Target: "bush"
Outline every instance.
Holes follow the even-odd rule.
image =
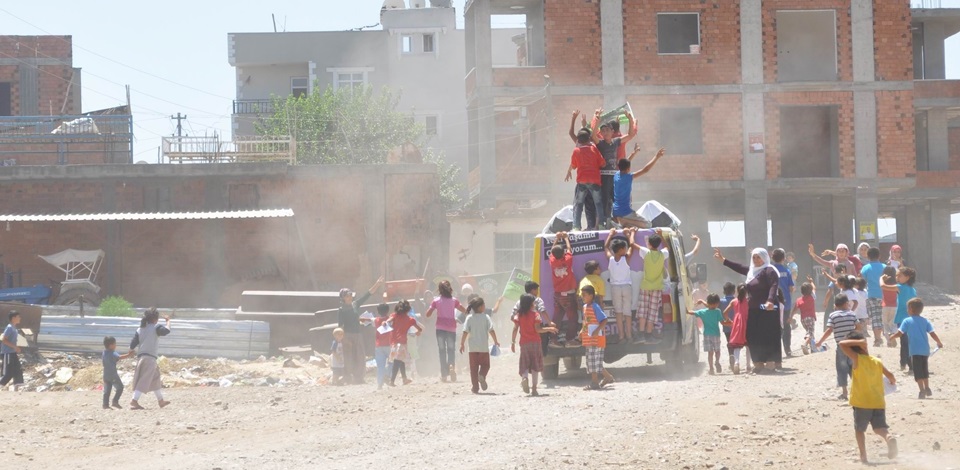
[[[120,296],[110,296],[102,300],[98,309],[98,315],[112,317],[137,317],[138,313],[134,309],[132,304]]]

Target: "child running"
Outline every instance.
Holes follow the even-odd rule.
[[[115,389],[115,395],[112,402],[112,407],[119,409],[123,409],[118,400],[122,394],[124,387],[117,370],[117,360],[133,357],[132,351],[122,355],[116,352],[116,339],[111,336],[106,336],[103,342],[104,346],[104,350],[102,354],[103,376],[103,409],[111,409],[110,395],[112,389]]]
[[[827,328],[820,340],[816,343],[815,348],[819,350],[826,339],[832,333],[837,344],[846,339],[848,335],[856,330],[857,326],[856,314],[851,309],[851,303],[846,294],[840,293],[835,298],[835,311],[829,315],[827,322]],[[848,399],[847,389],[848,377],[851,373],[852,362],[838,346],[835,362],[837,377],[837,383],[842,391],[838,398],[843,401]]]
[[[881,287],[881,278],[885,269],[884,265],[879,261],[880,255],[880,250],[876,247],[870,247],[868,250],[868,262],[861,268],[861,277],[866,280],[866,289],[867,295],[866,304],[869,317],[874,336],[874,347],[882,345],[886,333],[884,329],[882,311],[882,298],[884,294]]]
[[[581,334],[581,341],[586,350],[587,371],[591,376],[591,383],[584,390],[599,390],[604,386],[615,381],[614,377],[603,367],[603,362],[606,339],[604,331],[607,322],[607,318],[602,309],[595,300],[595,292],[591,286],[585,286],[581,291],[581,295],[584,305],[584,319]],[[603,380],[598,383],[598,374],[603,374]]]
[[[914,285],[916,278],[916,271],[908,267],[902,267],[897,270],[896,279],[897,284],[893,285],[885,281],[882,285],[883,290],[897,292],[897,310],[894,319],[894,323],[898,329],[906,318],[908,318],[908,301],[918,296]],[[909,344],[910,336],[895,335],[892,339],[901,338],[900,343],[900,367],[902,372],[905,368],[912,370],[912,363]]]
[[[838,343],[839,349],[852,363],[852,377],[849,402],[853,410],[856,439],[862,464],[868,463],[865,444],[865,434],[868,424],[872,427],[873,431],[886,441],[888,448],[888,458],[893,459],[897,454],[897,441],[889,432],[885,417],[885,405],[883,376],[887,377],[891,384],[897,384],[894,375],[884,367],[880,359],[869,355],[866,338],[858,332],[854,332]]]
[[[468,315],[465,320],[461,339],[460,350],[461,355],[466,349],[467,342],[469,339],[469,363],[472,391],[475,395],[481,390],[486,391],[488,387],[486,380],[490,367],[490,350],[488,336],[493,339],[495,346],[500,347],[498,342],[491,318],[485,311],[484,299],[477,297],[470,301],[467,308]]]
[[[543,361],[542,346],[540,334],[545,333],[556,333],[556,327],[543,326],[541,317],[535,308],[536,297],[529,293],[521,296],[515,319],[515,326],[513,330],[511,342],[511,352],[516,352],[517,334],[519,333],[520,343],[519,373],[521,377],[521,387],[524,392],[534,396],[539,396],[537,391],[538,375],[543,370]],[[526,377],[530,374],[531,380]]]
[[[437,311],[436,329],[439,357],[441,378],[441,382],[447,382],[449,376],[451,382],[456,382],[455,356],[456,352],[456,332],[457,328],[456,311],[465,312],[465,309],[453,295],[453,290],[449,281],[443,280],[437,285],[440,296],[435,298],[425,314],[428,319],[433,313]],[[404,335],[407,329],[403,329]],[[406,340],[402,343],[406,346]],[[392,374],[396,376],[396,371]]]
[[[720,355],[720,324],[723,319],[723,314],[719,308],[720,302],[720,296],[714,293],[710,293],[707,297],[706,301],[698,301],[697,305],[706,305],[707,308],[695,311],[688,311],[688,315],[694,315],[703,321],[703,350],[708,353],[709,374],[714,375],[721,372]]]
[[[902,336],[906,336],[909,349],[914,377],[920,389],[918,398],[922,399],[932,396],[932,392],[929,386],[929,377],[928,360],[931,353],[927,334],[935,340],[938,348],[943,348],[942,343],[929,321],[921,315],[925,306],[920,298],[914,297],[907,302],[908,310],[910,316],[902,321],[898,332],[893,335],[894,339]]]
[[[139,399],[142,394],[148,392],[153,392],[157,398],[159,407],[163,408],[171,403],[163,399],[161,374],[157,364],[159,344],[159,337],[165,336],[170,333],[170,317],[164,315],[165,325],[158,325],[160,315],[156,308],[150,308],[145,313],[130,345],[130,354],[136,350],[137,361],[133,381],[133,398],[130,403],[131,409],[136,410],[144,409],[139,403]]]
[[[3,333],[0,346],[0,354],[2,354],[2,378],[0,378],[0,387],[6,387],[8,383],[13,382],[13,388],[16,390],[23,385],[24,381],[22,367],[18,355],[22,350],[17,344],[18,333],[17,326],[20,322],[20,314],[15,310],[11,310],[8,316],[9,322]]]
[[[723,312],[724,321],[731,324],[731,331],[728,346],[733,348],[733,355],[734,361],[732,368],[734,374],[738,376],[741,370],[740,365],[740,354],[742,349],[746,349],[746,368],[745,370],[748,374],[751,370],[751,359],[749,350],[746,339],[746,332],[749,312],[749,308],[747,296],[746,284],[741,283],[736,287],[737,297],[730,302],[728,306]]]
[[[418,337],[422,331],[422,326],[410,315],[411,307],[407,300],[401,300],[396,305],[393,313],[388,320],[392,327],[391,336],[391,346],[390,359],[392,363],[391,379],[389,383],[390,386],[395,386],[395,381],[398,373],[402,376],[404,386],[413,382],[407,377],[405,364],[411,361],[411,357],[407,348],[408,330],[412,327],[416,328]]]
[[[816,299],[813,297],[814,289],[813,283],[806,282],[801,285],[801,296],[796,302],[793,312],[794,316],[799,311],[802,326],[805,331],[804,341],[801,347],[804,354],[809,354],[812,339],[815,338],[816,308]]]

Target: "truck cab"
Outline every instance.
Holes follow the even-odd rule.
[[[658,332],[659,342],[635,344],[627,342],[612,343],[608,338],[604,356],[604,363],[613,363],[630,354],[659,354],[662,360],[671,368],[699,362],[700,340],[695,316],[685,314],[688,309],[693,310],[692,287],[686,264],[682,235],[679,231],[670,228],[640,229],[635,236],[635,243],[646,247],[647,237],[659,232],[663,240],[660,248],[665,254],[666,266],[663,291],[663,308],[654,332]],[[602,231],[586,231],[568,233],[573,255],[573,270],[578,283],[585,275],[584,266],[588,260],[597,260],[600,265],[600,275],[608,283],[609,275],[607,269],[609,261],[604,252],[604,244],[611,233]],[[532,276],[540,285],[541,293],[550,318],[554,318],[553,303],[553,277],[549,262],[550,250],[556,239],[556,234],[542,234],[535,237]],[[559,374],[559,364],[562,358],[566,371],[580,368],[585,351],[583,347],[567,347],[550,344],[544,359],[544,377],[548,379],[556,378]],[[633,275],[632,290],[633,311],[637,307],[644,262],[641,254],[635,251],[632,255],[629,264]],[[610,338],[618,336],[616,321],[611,317],[608,321],[604,334]],[[603,308],[610,318],[609,306],[610,290],[608,285]],[[622,237],[624,232],[618,232],[616,237]]]

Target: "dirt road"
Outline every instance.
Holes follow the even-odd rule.
[[[602,392],[585,392],[585,371],[569,373],[541,388],[542,397],[525,397],[516,377],[517,356],[494,358],[488,395],[472,395],[463,378],[457,384],[441,384],[436,377],[419,377],[413,385],[376,392],[372,377],[362,386],[241,387],[173,389],[166,392],[173,405],[158,411],[152,395],[141,399],[148,411],[102,411],[99,392],[1,393],[0,457],[6,466],[20,468],[396,468],[662,468],[666,469],[817,468],[859,468],[850,407],[837,399],[833,351],[788,359],[783,373],[771,376],[708,375],[701,369],[693,377],[672,375],[663,365],[645,366],[642,358],[629,358],[609,367],[619,381]],[[872,349],[901,380],[901,391],[887,397],[887,418],[893,432],[898,435],[901,454],[894,463],[885,458],[885,446],[874,435],[868,435],[868,456],[886,468],[944,469],[960,467],[958,368],[960,364],[960,325],[956,319],[957,307],[927,309],[947,348],[930,359],[932,399],[917,400],[915,383],[897,368],[898,349]]]

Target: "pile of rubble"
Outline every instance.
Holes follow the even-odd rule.
[[[312,356],[307,360],[262,356],[255,360],[234,361],[225,359],[191,359],[160,357],[158,364],[162,374],[164,387],[207,387],[262,386],[276,387],[327,384],[330,375],[327,356]],[[102,361],[100,355],[45,352],[40,354],[30,353],[24,355],[24,391],[46,392],[51,391],[77,391],[102,390]],[[125,386],[132,384],[135,365],[135,360],[120,360],[118,364],[118,371]]]

